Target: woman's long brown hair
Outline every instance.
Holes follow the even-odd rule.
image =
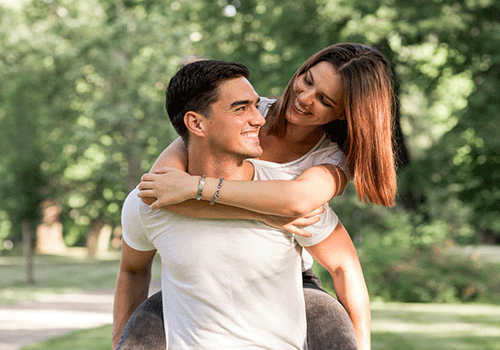
[[[270,108],[268,121],[272,124],[269,132],[280,137],[285,137],[287,122],[285,116],[294,93],[293,88],[295,80],[313,66],[324,61],[330,63],[341,76],[344,92],[344,117],[323,126],[325,131],[332,141],[336,142],[346,155],[347,166],[352,175],[357,194],[359,200],[387,206],[394,205],[397,188],[397,184],[393,144],[393,94],[389,67],[386,58],[378,51],[370,47],[358,44],[337,44],[326,48],[312,56],[302,65],[289,82],[282,97]]]

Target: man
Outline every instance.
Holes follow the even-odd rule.
[[[304,349],[306,344],[305,308],[302,287],[300,249],[292,236],[253,221],[233,220],[205,220],[191,219],[160,210],[151,211],[137,196],[134,190],[127,199],[122,214],[124,238],[122,257],[115,295],[113,345],[116,345],[127,320],[140,303],[147,297],[151,261],[157,249],[162,259],[162,285],[166,335],[169,349],[224,349],[247,348],[278,349]],[[257,133],[265,121],[257,110],[258,97],[247,79],[247,69],[237,64],[213,61],[200,61],[188,65],[180,70],[170,83],[167,94],[167,109],[174,126],[187,144],[188,154],[188,173],[195,175],[250,181],[254,175],[254,166],[244,159],[260,156],[261,152]],[[335,244],[333,235],[308,249],[317,260],[330,267],[329,248]],[[201,179],[199,195],[213,197],[212,202],[216,203],[218,191],[223,184],[222,179],[217,188],[204,189]]]

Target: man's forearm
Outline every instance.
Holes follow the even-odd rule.
[[[148,296],[149,289],[150,275],[146,276],[124,272],[120,270],[118,275],[114,298],[113,317],[112,346],[114,350],[118,344],[119,340],[127,322],[130,317],[135,310]]]

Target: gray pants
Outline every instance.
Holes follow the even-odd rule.
[[[358,349],[352,323],[346,311],[337,299],[327,293],[322,289],[318,278],[309,270],[303,272],[303,281],[307,323],[307,341],[309,350],[351,350]],[[127,323],[116,350],[165,350],[166,344],[162,307],[162,296],[161,291],[146,299],[136,310]]]

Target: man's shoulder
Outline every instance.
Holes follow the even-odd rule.
[[[122,234],[124,239],[129,246],[137,250],[152,250],[154,247],[149,239],[148,230],[145,229],[143,224],[144,220],[144,214],[149,210],[149,206],[143,203],[141,199],[137,195],[139,189],[136,188],[130,192],[123,204],[121,216],[122,228]]]
[[[149,205],[143,202],[141,198],[138,195],[139,191],[137,187],[129,193],[125,200],[123,204],[122,211],[122,223],[124,220],[124,218],[128,218],[127,222],[133,220],[141,222],[145,220],[148,220],[153,212],[157,212],[149,209]]]
[[[122,211],[127,210],[135,209],[139,208],[140,204],[142,202],[138,196],[139,191],[137,187],[130,192],[129,193],[124,202]]]

